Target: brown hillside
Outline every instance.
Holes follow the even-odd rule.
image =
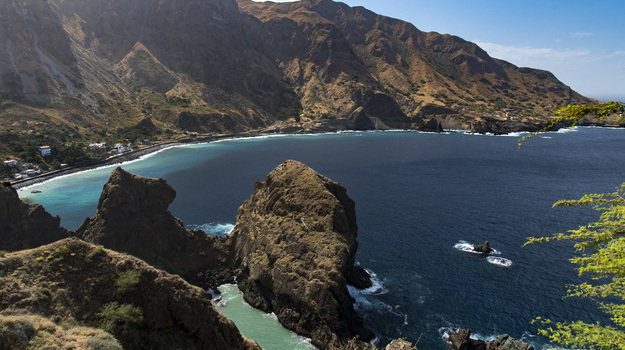
[[[160,132],[150,135],[151,139],[168,139],[189,131],[205,133],[227,133],[271,127],[276,130],[423,128],[442,122],[444,127],[503,132],[522,129],[535,129],[551,116],[555,107],[592,101],[579,95],[547,72],[519,67],[491,57],[476,45],[454,36],[422,32],[410,23],[378,15],[366,9],[328,0],[307,0],[285,3],[221,0],[198,1],[132,0],[49,0],[0,0],[0,122],[0,127],[18,141],[32,140],[31,132],[37,133],[39,142],[101,141],[118,138],[141,142],[146,136],[128,131],[141,120],[149,117]],[[2,142],[0,153],[11,153]]]

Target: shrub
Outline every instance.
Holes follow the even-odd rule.
[[[104,330],[114,334],[119,333],[138,326],[144,321],[143,311],[138,307],[131,304],[120,304],[116,302],[112,302],[104,305],[99,313],[97,314],[99,325]]]
[[[130,271],[124,271],[119,273],[115,283],[117,293],[124,294],[128,292],[133,290],[136,286],[140,279],[140,273],[136,271],[128,270]]]

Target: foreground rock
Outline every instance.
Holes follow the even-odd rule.
[[[129,173],[118,167],[112,172],[108,181],[104,186],[95,216],[87,219],[76,231],[77,236],[87,241],[105,246],[107,248],[132,254],[161,269],[180,275],[191,283],[206,287],[222,283],[232,275],[231,271],[221,268],[225,263],[227,249],[223,246],[225,238],[210,237],[202,231],[187,230],[180,219],[174,217],[168,210],[177,193],[162,179],[150,179]]]
[[[507,335],[500,335],[495,340],[487,341],[472,339],[470,337],[470,329],[465,330],[461,329],[457,332],[449,332],[449,341],[451,349],[456,350],[534,350],[533,346],[522,341],[516,340]]]
[[[64,238],[68,237],[69,232],[60,226],[60,219],[58,216],[52,217],[40,204],[30,205],[23,202],[19,197],[15,189],[11,187],[9,183],[2,183],[0,186],[0,250],[12,251],[32,248]]]
[[[396,339],[390,342],[386,347],[385,350],[417,350],[416,346],[413,344],[405,340],[401,339]]]
[[[242,337],[233,323],[215,309],[209,297],[202,289],[192,286],[179,277],[153,268],[137,258],[104,249],[74,238],[69,238],[35,249],[11,253],[0,259],[0,302],[0,323],[15,330],[18,336],[8,339],[16,344],[36,331],[42,334],[56,328],[54,339],[42,338],[37,340],[37,347],[53,348],[82,333],[91,335],[93,343],[89,348],[112,349],[122,347],[128,349],[146,348],[161,349],[260,349],[259,345]],[[101,328],[105,331],[91,331],[83,327]],[[113,335],[116,339],[112,339],[106,333]]]
[[[367,341],[374,335],[363,326],[363,321],[353,308],[353,300],[347,289],[348,282],[355,276],[363,277],[363,273],[353,265],[357,246],[356,236],[357,230],[354,203],[347,195],[344,187],[296,161],[286,161],[271,172],[264,182],[256,182],[254,192],[238,210],[236,225],[230,237],[233,241],[235,263],[238,268],[238,283],[248,303],[267,312],[274,312],[285,327],[312,339],[313,344],[321,348],[332,348],[341,346],[354,337]]]

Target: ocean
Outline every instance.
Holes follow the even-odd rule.
[[[189,227],[203,229],[209,234],[227,234],[234,226],[237,209],[252,192],[254,183],[286,159],[298,160],[345,186],[350,197],[355,200],[359,228],[357,262],[374,276],[374,287],[364,291],[350,290],[366,325],[378,335],[377,344],[384,345],[391,339],[401,337],[418,344],[421,349],[448,349],[443,333],[463,327],[471,329],[476,338],[489,339],[504,333],[531,343],[538,349],[549,346],[544,338],[537,336],[537,325],[530,322],[538,316],[561,320],[607,321],[593,301],[563,298],[569,284],[580,280],[568,259],[574,255],[570,243],[561,242],[523,246],[527,237],[548,235],[574,228],[598,217],[592,209],[551,208],[558,199],[576,199],[587,193],[611,192],[625,180],[625,129],[579,127],[567,132],[551,132],[534,137],[518,148],[518,134],[499,136],[454,132],[439,134],[402,131],[362,132],[310,135],[278,135],[175,147],[123,165],[124,169],[144,176],[164,178],[178,193],[169,210]],[[60,216],[63,227],[74,229],[95,212],[100,192],[112,169],[107,167],[58,178],[20,191],[20,195],[42,204],[50,213]],[[250,330],[271,336],[260,344],[267,349],[292,349],[294,334],[276,330],[277,322],[261,324],[237,296],[236,288],[225,286],[224,298],[217,304],[253,340]],[[487,241],[497,252],[490,259],[466,251],[465,247]],[[300,349],[311,348],[304,339],[295,338]]]

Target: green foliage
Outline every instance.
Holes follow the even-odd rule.
[[[131,304],[120,304],[116,302],[110,302],[112,303],[105,304],[97,315],[100,327],[105,330],[114,334],[116,334],[135,327],[139,326],[144,320],[143,312],[140,308]]]
[[[555,322],[538,318],[537,321],[548,327],[539,331],[553,342],[568,347],[590,349],[625,349],[625,288],[625,182],[615,192],[603,194],[588,194],[577,200],[564,200],[556,202],[553,207],[582,207],[591,206],[601,213],[598,221],[590,223],[564,233],[559,233],[549,237],[529,237],[526,245],[537,242],[548,242],[554,240],[569,240],[575,242],[574,247],[579,256],[569,260],[578,266],[579,275],[588,277],[591,281],[569,286],[567,296],[572,297],[589,298],[594,300],[607,299],[609,303],[599,302],[600,308],[609,315],[613,325],[590,324],[579,321],[573,322]]]
[[[92,250],[88,253],[87,253],[85,257],[85,261],[88,263],[92,263],[94,260],[94,259],[103,254],[104,254],[104,250],[103,246],[99,245],[97,247]]]
[[[124,271],[119,273],[115,283],[117,293],[124,294],[133,290],[134,290],[137,284],[140,280],[141,276],[139,272],[131,270],[127,270],[129,271]]]
[[[577,125],[582,118],[588,115],[595,115],[602,121],[608,116],[614,114],[620,114],[625,113],[625,105],[622,103],[614,101],[608,101],[610,102],[591,105],[569,105],[566,107],[560,109],[555,112],[559,117],[551,119],[550,123],[544,128],[539,131],[530,134],[519,139],[519,146],[528,139],[540,133],[548,131],[557,125],[567,121],[572,123],[571,128]],[[625,121],[625,117],[619,117],[616,122],[621,122]]]
[[[35,199],[32,197],[23,197],[21,198],[22,202],[23,202],[27,204],[33,204],[35,203]]]

